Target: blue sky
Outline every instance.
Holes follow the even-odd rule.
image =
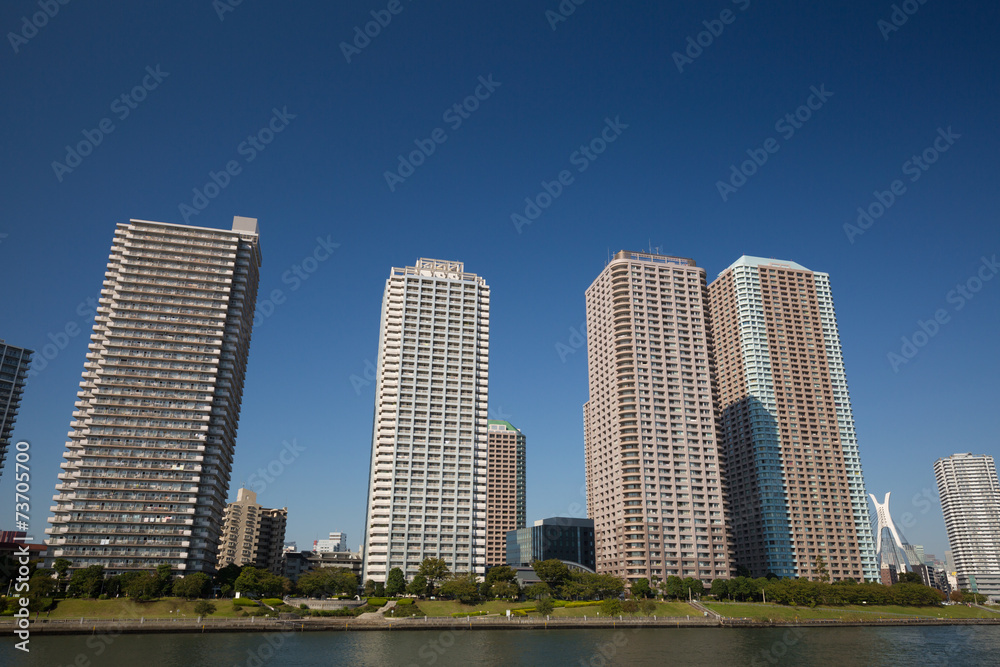
[[[492,285],[491,409],[528,435],[528,519],[579,513],[584,502],[581,404],[587,399],[586,359],[574,336],[584,321],[584,291],[616,250],[654,248],[695,259],[711,279],[742,254],[789,259],[831,275],[868,490],[893,493],[892,511],[908,539],[941,556],[947,546],[932,470],[934,459],[957,452],[997,453],[1000,287],[992,260],[998,252],[997,8],[979,3],[915,2],[893,20],[893,3],[635,2],[565,2],[548,1],[489,3],[370,2],[314,3],[133,2],[113,9],[75,1],[40,19],[38,3],[15,0],[0,7],[0,52],[3,218],[0,222],[0,338],[38,350],[63,343],[29,383],[14,437],[33,443],[33,532],[44,530],[92,323],[85,300],[98,296],[115,224],[133,218],[229,228],[233,214],[259,218],[263,256],[261,296],[280,290],[284,298],[254,331],[231,490],[277,457],[287,441],[305,449],[258,497],[264,505],[289,507],[288,538],[305,547],[329,531],[344,530],[355,547],[363,529],[374,392],[364,373],[377,354],[380,300],[389,269],[425,257],[459,260]],[[939,328],[894,369],[887,358],[938,314]],[[340,246],[304,280],[293,273],[320,240]],[[548,205],[528,224],[515,225],[511,215],[525,215],[526,198]],[[580,156],[609,124],[617,125],[602,153]],[[399,161],[422,145],[426,153],[411,173]],[[9,466],[0,480],[0,498],[14,497]],[[880,215],[856,229],[859,206]],[[82,141],[84,157],[66,156]]]

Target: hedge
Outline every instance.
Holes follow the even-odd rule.
[[[596,606],[602,603],[599,601],[574,601],[565,603],[565,607],[569,608],[573,608],[591,606]]]
[[[412,605],[415,601],[411,598],[406,598],[404,599],[400,599],[396,601],[396,606]]]
[[[258,606],[257,601],[246,598],[236,598],[232,600],[233,607],[240,607],[249,606],[254,607]]]
[[[388,599],[383,597],[382,598],[371,597],[367,599],[367,604],[371,606],[378,607],[382,607],[387,603]]]
[[[480,610],[482,611],[470,612],[456,612],[451,615],[456,618],[461,617],[478,616],[487,615],[489,612],[486,610]]]
[[[278,598],[266,598],[261,601],[266,605],[273,607],[283,605],[284,601]]]

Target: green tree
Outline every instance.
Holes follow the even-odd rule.
[[[283,593],[285,583],[282,577],[277,576],[266,570],[247,565],[243,567],[239,576],[235,581],[234,588],[237,592],[252,598],[275,597]]]
[[[898,575],[898,583],[909,583],[922,584],[922,580],[919,574],[915,572],[900,572]]]
[[[439,590],[440,594],[446,597],[456,599],[465,604],[470,604],[479,600],[479,589],[475,574],[471,573],[456,573],[441,583]]]
[[[47,598],[52,596],[57,587],[57,583],[53,576],[53,571],[48,569],[38,568],[30,578],[28,583],[29,587],[29,595],[33,598]]]
[[[601,611],[605,616],[611,617],[619,615],[622,613],[622,607],[621,602],[617,599],[605,599],[600,605]]]
[[[407,586],[406,591],[411,595],[423,597],[427,594],[429,584],[425,575],[417,573]]]
[[[194,612],[200,616],[207,616],[215,613],[216,609],[216,605],[208,600],[199,600],[193,607]]]
[[[688,597],[697,598],[704,593],[704,583],[699,579],[689,577],[682,580],[682,597]]]
[[[362,592],[365,597],[374,597],[376,590],[376,585],[375,580],[369,579],[365,581]]]
[[[511,567],[504,565],[500,566],[494,566],[486,573],[485,581],[489,583],[504,582],[508,582],[516,580],[516,573]]]
[[[617,598],[623,594],[625,587],[624,581],[616,576],[608,574],[597,574],[595,575],[587,573],[586,577],[593,592],[593,596],[603,599],[612,597]]]
[[[69,594],[74,597],[95,598],[100,594],[104,578],[104,569],[102,565],[92,565],[87,567],[76,570],[71,576],[69,584]]]
[[[521,589],[516,580],[512,581],[502,581],[496,582],[490,585],[490,593],[494,598],[515,599],[521,596]]]
[[[123,587],[123,590],[128,597],[138,601],[148,601],[160,597],[161,581],[157,574],[150,572],[145,572],[136,577],[130,578]]]
[[[554,609],[554,604],[551,597],[541,597],[535,601],[535,611],[541,615],[544,616],[551,614]]]
[[[714,579],[711,584],[710,593],[718,599],[720,600],[726,597],[729,593],[729,582],[725,579]]]
[[[168,595],[173,585],[173,576],[170,564],[162,563],[156,567],[156,576],[158,584],[158,596]]]
[[[391,597],[395,597],[403,593],[406,588],[406,580],[403,571],[398,567],[394,567],[388,572],[385,588],[386,594]]]
[[[72,561],[64,558],[57,558],[52,562],[53,567],[51,568],[57,573],[58,583],[58,587],[60,591],[63,589],[65,581],[67,580],[67,574],[72,565]]]
[[[631,594],[636,598],[647,598],[652,596],[653,592],[650,586],[649,581],[645,578],[641,578],[631,583]]]
[[[551,596],[551,590],[547,584],[539,582],[539,583],[529,585],[525,587],[524,592],[527,599],[539,599],[546,596]]]
[[[627,599],[621,603],[621,609],[623,613],[631,615],[636,614],[639,610],[639,605],[636,599]]]
[[[318,597],[345,594],[357,594],[357,577],[349,568],[321,567],[300,576],[297,585],[298,590],[303,594],[309,597]]]
[[[657,606],[655,600],[650,599],[646,599],[639,602],[640,609],[645,616],[651,616],[655,613]]]
[[[823,582],[829,582],[830,578],[828,569],[824,559],[821,555],[816,555],[814,565],[817,580]]]
[[[423,560],[417,572],[424,576],[428,583],[429,590],[432,590],[435,585],[449,576],[450,572],[444,560],[440,558],[427,557]]]
[[[174,596],[190,599],[195,599],[203,597],[208,594],[209,589],[211,585],[211,579],[207,574],[200,572],[193,572],[185,576],[176,578],[173,583],[172,592]]]
[[[678,599],[686,596],[686,591],[683,585],[683,580],[675,574],[667,577],[663,585],[663,595],[668,598]]]
[[[570,576],[569,568],[560,559],[550,559],[543,561],[536,560],[532,564],[533,569],[541,581],[549,586],[551,590],[558,590],[562,585]]]
[[[221,593],[225,596],[234,590],[235,583],[241,572],[241,567],[233,563],[230,564],[218,570],[213,580],[213,585],[217,587],[221,590],[228,585],[228,591]]]

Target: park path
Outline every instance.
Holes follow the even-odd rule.
[[[395,607],[396,601],[392,600],[388,602],[382,607],[376,611],[363,613],[357,617],[357,620],[362,621],[384,621],[384,613]]]

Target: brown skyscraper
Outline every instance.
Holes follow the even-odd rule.
[[[507,421],[489,419],[487,480],[486,567],[506,564],[506,538],[507,532],[526,527],[526,436]]]
[[[832,579],[878,579],[868,508],[829,277],[791,262],[744,256],[720,274],[708,289],[720,401],[720,440],[725,461],[735,566],[747,566],[755,577],[771,572],[783,577],[816,577],[820,557]]]
[[[640,578],[693,577],[706,581],[731,576],[727,532],[724,513],[710,363],[711,344],[707,319],[706,272],[689,259],[619,251],[586,292],[588,359],[590,399],[584,407],[588,515],[595,521],[596,570],[632,581]]]

